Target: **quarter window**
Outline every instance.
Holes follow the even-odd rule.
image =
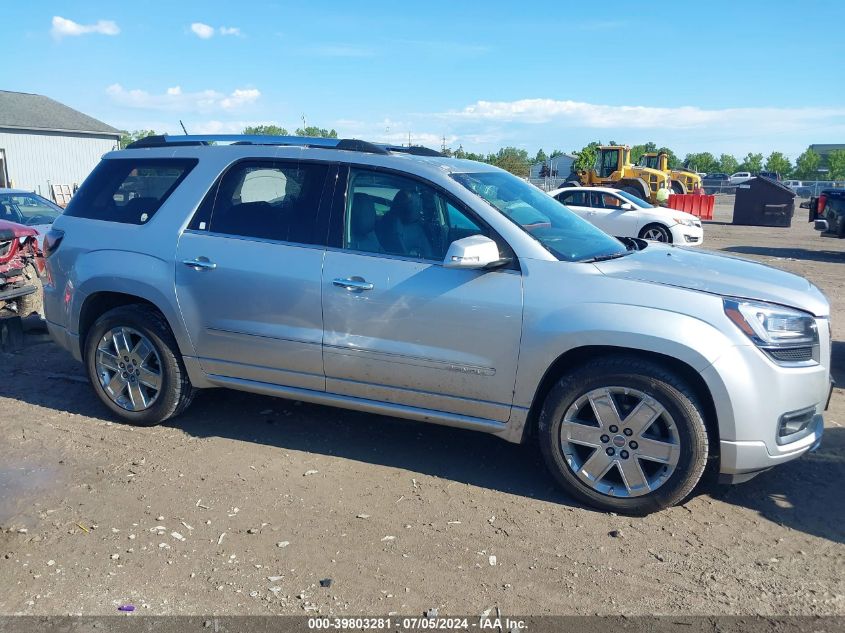
[[[326,165],[311,163],[289,163],[278,161],[249,161],[236,164],[226,173],[201,207],[192,228],[230,235],[309,244],[322,244],[326,235],[319,235],[317,217],[327,170]]]
[[[490,231],[433,188],[412,179],[391,174],[351,169],[344,226],[344,248],[371,253],[395,255],[428,260],[442,261],[451,242],[464,237],[479,234],[489,235]]]
[[[196,159],[112,159],[101,161],[74,196],[65,211],[65,215],[93,219],[132,224],[144,224],[149,221],[196,164]]]

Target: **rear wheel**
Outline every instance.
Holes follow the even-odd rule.
[[[181,413],[192,402],[194,390],[187,375],[176,341],[164,317],[155,309],[146,305],[139,304],[119,307],[105,313],[92,326],[86,338],[85,349],[85,363],[89,378],[98,397],[111,411],[133,424],[144,426],[156,425]]]
[[[578,187],[582,184],[578,181],[566,181],[560,186],[565,188],[574,187]]]
[[[640,231],[639,237],[643,239],[667,243],[672,243],[672,238],[671,234],[665,226],[658,224],[649,224]]]
[[[629,514],[645,514],[676,504],[689,495],[702,476],[707,462],[708,440],[701,407],[692,391],[678,376],[655,363],[631,357],[606,358],[586,365],[561,379],[550,392],[543,406],[539,424],[541,449],[548,468],[561,486],[579,500],[601,509]]]
[[[685,194],[686,192],[685,188],[683,184],[677,181],[672,181],[671,186],[672,192],[676,194]]]

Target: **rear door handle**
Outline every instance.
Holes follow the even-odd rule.
[[[359,292],[373,289],[375,285],[359,277],[352,277],[343,279],[337,278],[332,281],[334,285],[350,291]]]
[[[212,270],[216,268],[217,264],[208,260],[207,258],[203,257],[199,257],[192,260],[183,260],[182,263],[187,266],[199,271],[200,270]]]

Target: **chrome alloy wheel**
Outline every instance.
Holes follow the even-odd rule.
[[[635,497],[651,493],[665,483],[675,470],[680,457],[680,440],[675,422],[663,406],[651,396],[635,389],[612,386],[593,390],[578,398],[566,411],[560,428],[562,452],[571,471],[584,483],[597,492],[614,497]]]
[[[107,332],[99,342],[96,353],[95,367],[101,386],[110,399],[116,404],[127,411],[141,411],[147,409],[157,400],[162,384],[162,366],[160,358],[151,342],[143,335],[134,329],[126,327],[116,327]]]

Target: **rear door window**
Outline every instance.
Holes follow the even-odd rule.
[[[192,228],[227,235],[265,239],[305,244],[324,244],[326,238],[325,231],[318,228],[318,212],[328,169],[326,164],[277,161],[252,160],[238,163],[229,169],[209,195],[192,223]]]
[[[69,216],[140,225],[149,221],[197,163],[197,159],[111,159],[101,161],[72,198],[65,211],[65,215]]]
[[[566,205],[585,207],[589,207],[587,192],[581,191],[573,191],[569,192],[565,192],[558,195],[557,199],[562,203]]]

